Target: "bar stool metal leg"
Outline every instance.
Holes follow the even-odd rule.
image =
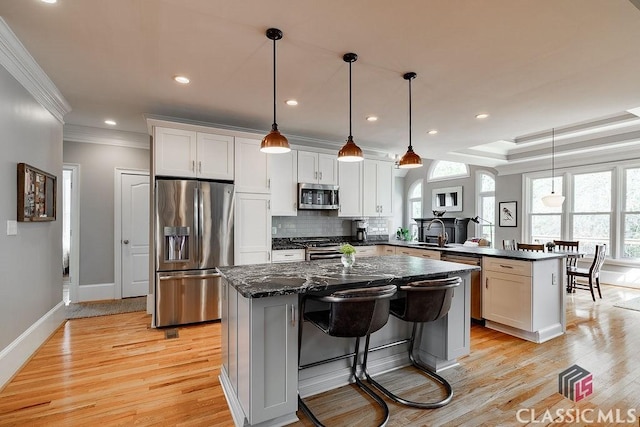
[[[430,370],[416,359],[413,354],[416,333],[417,331],[417,323],[414,321],[408,351],[410,360],[413,366],[422,373],[443,386],[446,391],[446,397],[438,401],[425,403],[412,401],[401,397],[393,393],[372,378],[369,374],[367,368],[367,357],[369,348],[370,336],[366,336],[364,355],[362,366],[363,371],[367,381],[384,394],[395,402],[408,406],[423,409],[435,409],[446,405],[453,399],[453,391],[451,385],[443,378]]]

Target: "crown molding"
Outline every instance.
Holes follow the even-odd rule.
[[[71,108],[69,104],[55,85],[41,68],[2,18],[0,16],[0,64],[46,109],[59,121],[64,125],[64,115],[70,112]]]
[[[148,150],[150,147],[150,139],[149,135],[142,133],[119,131],[119,130],[99,128],[66,124],[63,129],[63,141],[87,143],[107,145]]]

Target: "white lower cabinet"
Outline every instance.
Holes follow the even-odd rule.
[[[500,258],[484,257],[482,269],[482,315],[486,321],[486,326],[531,341],[540,343],[563,334],[566,327],[563,284],[564,272],[564,263],[562,258],[531,261],[526,261]]]
[[[222,324],[228,324],[228,328],[223,328],[222,348],[223,360],[223,369],[229,381],[223,380],[223,387],[231,384],[233,390],[225,389],[230,405],[236,425],[255,425],[267,421],[280,420],[280,426],[296,421],[298,378],[297,347],[298,337],[298,294],[260,298],[245,298],[223,279],[223,304],[227,303],[227,309],[223,308]]]
[[[281,250],[272,250],[272,263],[297,262],[305,260],[305,249],[285,249]]]

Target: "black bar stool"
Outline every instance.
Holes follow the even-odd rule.
[[[366,336],[364,357],[362,368],[367,380],[375,387],[391,399],[401,404],[408,406],[425,409],[431,409],[441,407],[447,404],[452,400],[453,392],[449,383],[442,377],[431,371],[414,357],[413,353],[417,328],[418,323],[431,322],[439,319],[446,315],[450,309],[453,296],[454,288],[460,285],[462,279],[458,276],[442,279],[428,280],[410,283],[399,287],[403,294],[397,299],[391,301],[390,313],[398,318],[408,322],[414,322],[408,351],[410,360],[413,366],[430,378],[444,387],[448,396],[439,401],[426,403],[410,401],[394,394],[374,380],[367,371],[367,357],[369,346],[369,335]]]
[[[305,319],[311,322],[325,333],[331,336],[356,338],[355,349],[351,372],[356,384],[366,393],[384,410],[384,420],[379,426],[385,426],[389,418],[389,410],[384,400],[358,378],[356,371],[359,350],[360,338],[367,336],[380,329],[387,323],[389,315],[391,297],[395,294],[397,289],[395,285],[387,285],[378,287],[361,288],[339,291],[327,296],[307,296],[303,298],[301,312]],[[304,313],[304,304],[306,299],[329,303],[328,310],[317,311]],[[299,407],[316,426],[323,426],[299,396]],[[302,323],[300,329],[300,336],[302,329]]]

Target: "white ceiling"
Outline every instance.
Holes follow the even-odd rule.
[[[459,160],[486,166],[514,165],[526,161],[549,158],[549,129],[558,128],[556,142],[559,155],[588,154],[603,148],[634,148],[640,139],[640,79],[640,12],[630,0],[448,0],[322,0],[243,0],[61,0],[52,5],[36,0],[0,0],[0,14],[74,109],[64,118],[67,124],[104,128],[106,118],[116,119],[119,131],[146,132],[145,114],[160,115],[254,129],[266,134],[272,122],[272,42],[265,37],[266,28],[277,27],[285,33],[278,43],[278,128],[293,142],[314,139],[340,147],[348,134],[348,65],[341,59],[344,52],[356,52],[360,58],[353,65],[353,136],[364,149],[403,154],[408,143],[408,83],[401,76],[411,70],[419,75],[412,83],[414,150],[423,157]],[[192,79],[188,86],[177,85],[171,77],[183,73]],[[283,100],[295,97],[301,105],[288,108]],[[364,120],[369,114],[381,117],[375,124]],[[489,112],[489,119],[477,120],[475,114]],[[438,135],[427,135],[428,129],[438,129]]]

